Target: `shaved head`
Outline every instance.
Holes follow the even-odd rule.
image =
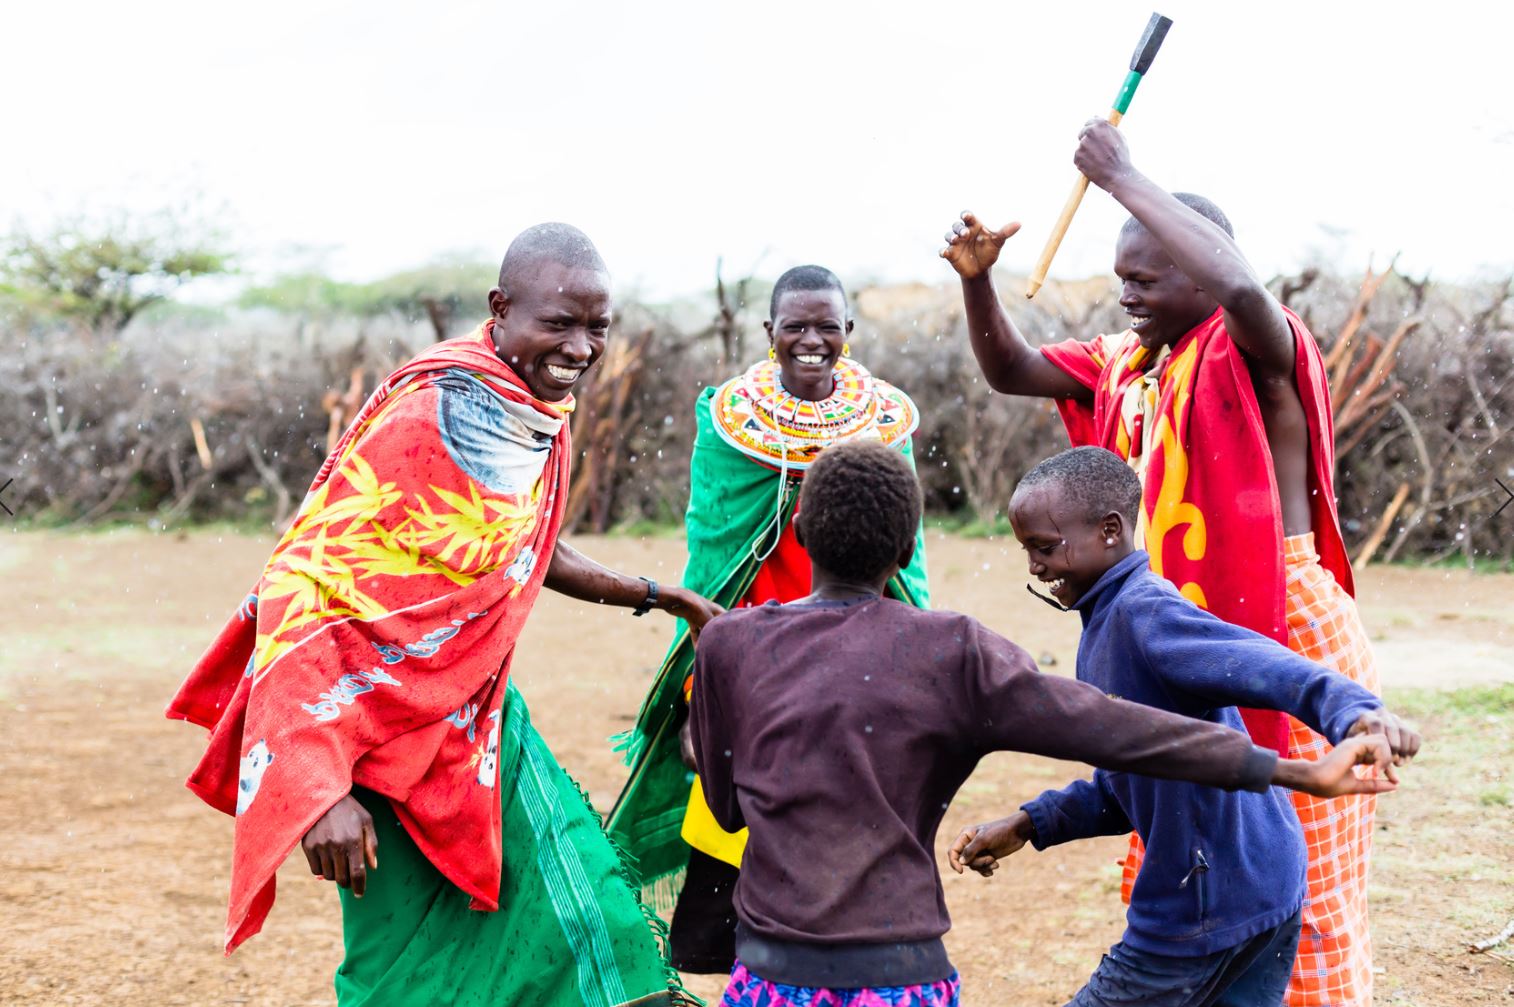
[[[1173,194],[1174,198],[1203,217],[1220,227],[1226,234],[1233,238],[1234,232],[1232,225],[1226,214],[1212,201],[1203,196],[1192,193],[1181,192]],[[1122,227],[1121,237],[1147,232],[1145,226],[1134,217],[1130,217]]]
[[[572,268],[608,274],[608,270],[597,249],[587,235],[577,228],[564,223],[550,222],[533,226],[523,231],[512,241],[503,259],[499,275],[499,287],[508,297],[518,296],[516,286],[534,277],[543,263],[555,263]]]
[[[563,223],[544,223],[525,230],[511,242],[500,268],[499,286],[489,291],[488,300],[493,322],[490,334],[496,352],[540,401],[556,402],[568,398],[579,379],[602,355],[611,323],[612,305],[609,273],[595,246],[581,230]]]

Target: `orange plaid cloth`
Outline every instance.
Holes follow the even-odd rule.
[[[1369,1007],[1372,1002],[1371,942],[1368,925],[1367,880],[1376,798],[1369,796],[1324,800],[1296,792],[1291,796],[1301,823],[1308,856],[1307,889],[1299,950],[1285,1001],[1287,1007]],[[1379,677],[1355,601],[1320,563],[1312,533],[1284,538],[1288,644],[1290,649],[1349,678],[1373,692],[1380,693]],[[1290,718],[1290,756],[1317,761],[1331,750],[1328,741],[1298,721]],[[1122,899],[1127,903],[1145,851],[1133,833],[1129,852],[1122,864]]]

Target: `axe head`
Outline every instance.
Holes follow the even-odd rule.
[[[1143,75],[1148,71],[1172,23],[1171,19],[1154,12],[1136,48],[1130,64],[1130,70]]]

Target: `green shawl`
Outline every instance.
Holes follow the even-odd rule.
[[[687,561],[682,585],[729,609],[746,594],[766,557],[793,515],[798,496],[799,474],[791,473],[779,499],[779,473],[747,457],[725,442],[716,431],[710,408],[717,389],[706,388],[696,403],[697,432],[691,459],[691,487],[686,519]],[[694,648],[687,624],[679,620],[672,643],[639,712],[636,727],[614,738],[632,770],[608,821],[607,830],[635,867],[646,899],[660,911],[670,911],[680,888],[690,849],[680,834],[693,775],[680,760],[678,732],[684,717],[683,685],[693,666]],[[921,608],[928,607],[923,525],[911,564],[889,582],[888,595]],[[908,440],[902,451],[914,464]]]

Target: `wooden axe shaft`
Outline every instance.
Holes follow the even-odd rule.
[[[1172,20],[1158,13],[1153,13],[1131,59],[1129,71],[1113,104],[1108,121],[1117,126],[1128,109],[1135,92],[1144,75],[1148,71],[1172,24]],[[1043,284],[1053,259],[1089,184],[1089,180],[1081,173],[1057,221],[1027,284],[1026,298],[1033,298]]]
[[[1089,185],[1089,179],[1079,172],[1077,180],[1046,243],[1027,283],[1026,299],[1033,298],[1043,285],[1051,264]],[[1123,116],[1119,110],[1111,110],[1108,121],[1117,126]]]

